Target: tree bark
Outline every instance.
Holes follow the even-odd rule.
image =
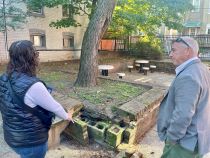
[[[113,11],[115,7],[116,3],[117,0],[98,0],[97,4],[96,9],[91,18],[86,31],[83,38],[81,54],[80,61],[80,66],[79,71],[75,85],[78,86],[87,87],[94,86],[97,84],[98,64],[97,57],[99,44],[102,37],[104,33],[108,27],[112,18]]]

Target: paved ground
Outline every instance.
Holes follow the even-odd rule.
[[[57,149],[48,151],[46,158],[81,158],[85,157],[96,158],[103,158],[114,157],[114,154],[115,155],[113,151],[106,151],[98,145],[96,144],[90,144],[91,148],[87,147],[84,147],[79,145],[72,140],[63,140],[61,144]],[[163,143],[159,141],[158,136],[157,138],[156,126],[153,128],[148,132],[140,143],[139,151],[144,154],[144,158],[159,158],[162,152],[163,147],[164,145]],[[142,82],[148,84],[156,84],[161,86],[168,87],[175,76],[163,73],[150,73],[146,76],[142,75],[137,72],[131,72],[133,73],[126,72],[126,76],[122,78],[124,79],[122,80],[128,80],[136,82]],[[18,156],[8,147],[4,141],[3,136],[2,125],[1,114],[0,117],[0,158],[18,158]],[[110,74],[110,78],[117,78],[117,74]],[[210,154],[209,156],[205,156],[205,158],[210,158]]]
[[[122,80],[131,81],[137,83],[141,83],[151,85],[161,86],[165,87],[169,87],[173,79],[174,79],[174,75],[172,74],[170,74],[162,72],[156,73],[158,72],[152,73],[148,72],[148,75],[143,75],[143,74],[136,71],[132,71],[131,73],[126,71],[125,73],[124,71],[125,75]],[[112,73],[107,77],[114,78],[118,78],[117,73]]]

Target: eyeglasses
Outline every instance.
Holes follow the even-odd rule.
[[[177,38],[174,42],[181,42],[187,46],[188,47],[190,47],[190,45],[185,41],[181,38]]]

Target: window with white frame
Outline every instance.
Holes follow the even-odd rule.
[[[29,30],[30,34],[30,39],[35,47],[46,47],[46,38],[45,31],[38,29],[31,29]]]
[[[193,12],[199,12],[200,10],[200,0],[193,0],[192,3],[192,4],[194,8],[192,11]]]
[[[63,48],[74,48],[74,34],[69,32],[63,32]]]

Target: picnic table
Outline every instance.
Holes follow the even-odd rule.
[[[112,69],[115,67],[111,65],[100,65],[99,64],[98,69],[101,70],[101,74],[104,76],[108,76],[108,70]]]
[[[145,65],[146,64],[150,63],[149,62],[148,60],[136,60],[135,63],[140,64],[139,72],[143,72],[143,68]]]

